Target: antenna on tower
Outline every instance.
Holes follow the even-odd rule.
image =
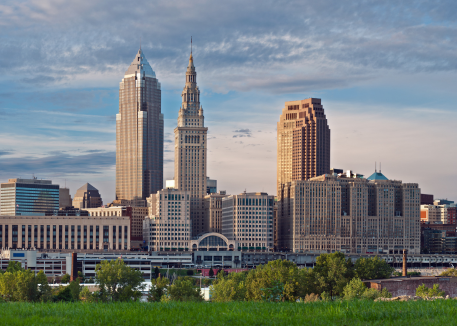
[[[377,171],[377,162],[375,160],[375,174]]]
[[[142,37],[140,35],[140,52],[141,50]]]
[[[381,172],[381,161],[380,163],[380,174]]]
[[[192,35],[191,37],[191,55],[192,53]]]

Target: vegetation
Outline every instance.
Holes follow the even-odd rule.
[[[429,288],[423,284],[417,288],[416,291],[416,296],[419,296],[423,298],[428,297],[444,297],[445,293],[445,291],[440,290],[439,285],[440,284],[434,284],[432,288]]]
[[[416,271],[411,271],[413,272],[407,272],[407,276],[413,277],[420,276],[421,276],[421,273]],[[396,277],[402,276],[402,272],[395,271],[391,274],[394,276],[398,276]]]
[[[69,283],[71,278],[69,274],[66,274],[62,277],[61,282],[62,283]]]
[[[451,323],[457,313],[457,306],[454,300],[391,302],[376,302],[361,300],[354,301],[312,302],[306,304],[300,303],[239,302],[219,303],[174,302],[170,303],[158,303],[120,302],[107,304],[103,303],[88,304],[84,303],[6,303],[0,304],[0,313],[2,324],[7,325],[187,325],[349,325],[407,325],[411,324],[432,325],[447,325]]]
[[[164,294],[166,293],[166,290],[169,285],[169,281],[168,278],[164,277],[159,277],[151,280],[151,287],[149,291],[148,298],[148,302],[159,302]]]
[[[107,261],[101,261],[101,263],[96,265],[96,282],[100,288],[99,296],[101,301],[125,301],[136,300],[141,297],[141,290],[145,287],[141,284],[144,280],[142,272],[128,266],[120,259]]]
[[[292,262],[284,260],[272,261],[265,265],[261,265],[249,272],[237,273],[232,273],[227,276],[220,272],[212,287],[212,300],[216,302],[239,301],[288,301],[293,302],[298,300],[305,301],[306,296],[310,300],[318,295],[323,301],[333,300],[339,297],[374,299],[381,296],[389,296],[387,292],[382,293],[374,289],[367,289],[360,279],[377,278],[386,278],[390,276],[393,270],[385,261],[375,257],[358,259],[355,264],[341,253],[337,252],[330,254],[323,254],[319,256],[313,269],[307,268],[300,269]],[[357,286],[364,286],[359,289],[353,288]]]
[[[380,297],[391,298],[392,294],[388,292],[385,288],[381,291],[374,289],[365,287],[367,286],[358,278],[353,278],[344,288],[343,292],[343,296],[344,300],[351,300],[358,299],[373,300]]]
[[[165,297],[162,297],[162,301],[204,301],[199,287],[195,284],[195,280],[191,278],[187,277],[180,277],[174,281],[172,285],[167,288],[167,293]]]
[[[389,265],[385,263],[385,261],[376,256],[368,258],[359,258],[354,265],[354,276],[362,280],[382,279],[389,278],[395,270],[394,268]]]
[[[457,270],[453,268],[450,268],[442,272],[439,276],[456,277],[457,277]]]

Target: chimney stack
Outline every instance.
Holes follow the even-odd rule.
[[[403,249],[403,255],[402,276],[407,276],[407,250],[405,249]]]
[[[70,280],[72,281],[76,280],[77,277],[78,279],[77,264],[77,253],[73,252],[71,258],[72,256],[72,260],[71,271]]]

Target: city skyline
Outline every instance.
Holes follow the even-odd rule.
[[[218,8],[207,6],[197,18],[208,22],[193,25],[187,20],[159,28],[148,26],[154,33],[142,32],[142,46],[162,86],[162,106],[165,117],[165,138],[164,179],[173,179],[173,130],[176,125],[183,70],[187,61],[190,34],[194,36],[194,56],[199,69],[199,85],[204,92],[202,100],[208,127],[208,176],[218,180],[218,188],[236,195],[244,190],[276,193],[276,121],[285,102],[313,97],[322,98],[332,134],[331,167],[349,169],[366,176],[374,172],[374,161],[382,162],[387,178],[418,183],[424,193],[432,193],[438,198],[457,199],[457,173],[453,167],[457,156],[451,146],[457,139],[452,126],[457,114],[454,104],[456,75],[455,26],[451,13],[456,12],[454,4],[442,1],[439,7],[426,2],[410,7],[396,7],[394,2],[375,8],[368,5],[326,5],[325,15],[316,3],[295,4],[296,8],[248,5],[242,13],[225,6]],[[33,15],[22,7],[7,1],[0,10],[3,29],[2,57],[9,59],[0,62],[1,77],[0,112],[3,121],[1,134],[0,181],[5,182],[9,178],[31,178],[32,174],[64,186],[66,181],[73,197],[78,188],[87,182],[98,188],[105,203],[114,200],[115,168],[115,116],[118,106],[117,85],[138,46],[139,41],[110,22],[120,14],[109,7],[97,22],[87,17],[87,27],[80,24],[89,9],[97,13],[99,4],[81,3],[84,14],[70,6],[63,7],[49,0],[38,4],[28,3],[42,14]],[[156,7],[143,8],[145,12],[159,11],[164,19],[154,14],[158,24],[171,15],[183,18],[188,7],[178,1],[173,8],[159,1]],[[143,13],[135,12],[125,14],[123,22],[136,30],[145,29],[133,23]],[[249,17],[272,17],[271,26],[266,26],[261,19]],[[219,22],[213,19],[223,10],[228,11]],[[424,42],[434,39],[427,52],[423,51]],[[312,16],[320,13],[318,26],[312,23]],[[191,27],[186,35],[181,31],[184,24]],[[211,33],[206,31],[207,24],[215,26]],[[352,26],[345,22],[348,15],[352,17]],[[287,16],[295,25],[284,22]],[[388,15],[392,7],[397,14]],[[78,26],[78,33],[71,29]]]

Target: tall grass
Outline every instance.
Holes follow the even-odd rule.
[[[135,302],[127,303],[94,304],[82,303],[46,303],[42,304],[24,303],[0,303],[0,325],[101,325],[152,325],[156,324],[167,325],[320,325],[405,325],[409,324],[420,325],[453,324],[457,311],[457,302],[453,300],[437,300],[435,301],[378,302],[367,301],[298,303],[266,303],[244,302],[218,303],[191,303],[183,302],[161,303],[139,303]]]

